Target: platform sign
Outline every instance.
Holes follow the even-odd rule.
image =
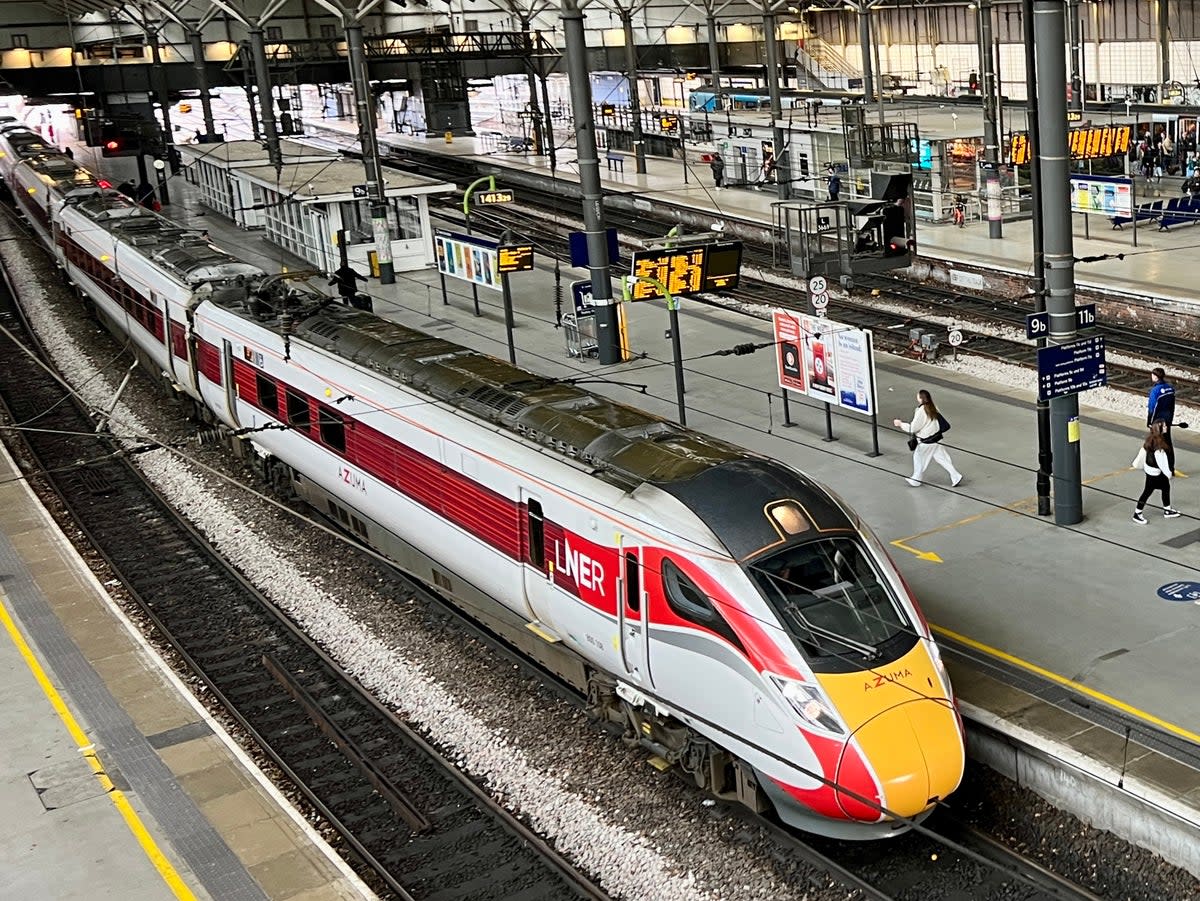
[[[1039,402],[1107,385],[1104,337],[1094,336],[1063,345],[1052,345],[1038,350],[1038,392]]]
[[[502,287],[499,275],[496,244],[483,238],[438,230],[435,234],[435,251],[438,270],[441,274],[469,282],[478,286],[500,291]]]
[[[1044,311],[1039,313],[1027,314],[1026,319],[1026,337],[1032,341],[1049,336],[1049,313]],[[1095,326],[1097,322],[1095,303],[1082,305],[1075,307],[1076,326],[1077,330],[1087,329]]]
[[[351,188],[352,197],[360,199],[367,198],[369,194],[367,184],[355,184]]]
[[[502,274],[509,274],[517,272],[530,271],[534,270],[534,253],[533,246],[529,244],[521,245],[505,245],[497,248],[497,271]]]
[[[592,288],[592,282],[588,280],[578,280],[571,283],[572,298],[576,318],[580,318],[594,315],[594,304]]]
[[[515,202],[515,191],[507,189],[504,190],[492,190],[477,192],[472,196],[475,202],[481,204],[505,204]]]
[[[1098,214],[1108,217],[1119,216],[1132,218],[1133,196],[1133,184],[1131,178],[1085,175],[1072,175],[1070,179],[1071,211],[1087,214]]]
[[[614,104],[610,103],[602,103],[600,107],[600,112],[603,117],[611,117],[616,115],[616,108]]]
[[[587,245],[587,235],[583,232],[575,231],[569,233],[569,245],[571,265],[575,267],[589,267],[589,253]],[[619,257],[619,248],[617,230],[609,227],[606,232],[607,249],[610,263],[616,262]]]
[[[664,115],[659,117],[659,123],[661,131],[668,134],[672,134],[676,132],[678,128],[678,116]]]
[[[875,384],[871,332],[817,317],[790,311],[776,310],[773,314],[774,337],[777,345],[777,366],[778,382],[783,388],[805,394],[812,398],[869,416],[875,412]]]

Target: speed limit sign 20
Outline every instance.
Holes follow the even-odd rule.
[[[957,347],[962,344],[964,337],[962,331],[956,328],[950,330],[948,336],[949,344],[953,347]]]

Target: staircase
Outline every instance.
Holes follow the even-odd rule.
[[[861,84],[862,72],[856,69],[838,52],[819,38],[808,38],[803,47],[797,46],[794,58],[803,80],[808,82],[808,87],[815,89],[849,90],[853,79]]]

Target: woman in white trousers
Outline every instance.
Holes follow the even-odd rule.
[[[918,405],[915,409],[911,423],[897,419],[893,421],[895,426],[909,434],[915,436],[918,442],[913,452],[913,474],[906,480],[910,486],[918,487],[925,472],[931,461],[938,463],[950,476],[952,488],[958,486],[964,477],[957,471],[947,451],[941,444],[941,431],[937,409],[928,391],[921,389],[917,395]]]

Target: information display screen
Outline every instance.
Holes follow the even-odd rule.
[[[515,198],[514,190],[502,189],[478,192],[474,195],[474,199],[477,203],[484,204],[504,204],[514,202]]]
[[[640,251],[633,253],[632,275],[641,278],[653,278],[665,286],[672,296],[697,293],[703,289],[705,247],[686,248]],[[663,294],[655,285],[644,281],[635,281],[631,287],[631,300],[645,300],[662,298]]]
[[[672,296],[684,296],[704,291],[732,290],[738,287],[743,246],[742,241],[726,241],[683,247],[638,251],[633,254],[632,276],[656,279],[664,285]],[[663,298],[663,293],[655,286],[647,282],[636,281],[631,285],[630,300],[646,300]]]
[[[531,271],[534,267],[534,254],[532,245],[505,245],[497,248],[497,268],[499,273],[504,274],[525,271]]]
[[[731,290],[736,289],[740,282],[740,268],[742,257],[742,241],[718,243],[707,248],[703,282],[705,291]]]
[[[1075,161],[1101,159],[1120,154],[1127,154],[1131,148],[1133,127],[1130,123],[1118,125],[1093,125],[1070,128],[1068,134],[1068,145],[1071,159]],[[1015,165],[1024,165],[1030,161],[1031,149],[1027,133],[1017,133],[1012,136],[1010,147],[1010,162]]]

